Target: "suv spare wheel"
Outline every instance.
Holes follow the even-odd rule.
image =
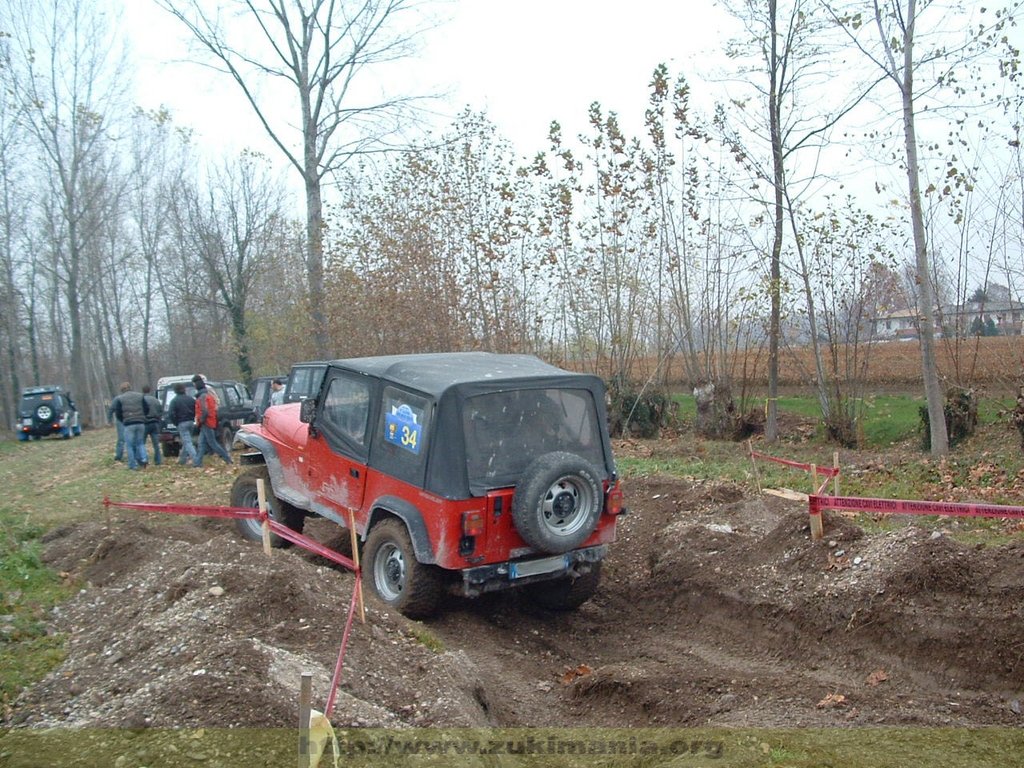
[[[541,551],[553,553],[568,552],[582,545],[592,534],[600,516],[603,500],[598,474],[591,464],[575,454],[564,452],[552,452],[541,456],[528,466],[515,490],[512,503],[512,518],[517,531],[528,544]]]

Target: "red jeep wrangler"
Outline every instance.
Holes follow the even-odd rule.
[[[446,590],[468,596],[511,587],[526,589],[534,602],[555,611],[575,609],[595,593],[607,545],[615,539],[616,516],[625,512],[607,429],[604,383],[597,376],[567,372],[529,356],[482,353],[443,353],[341,360],[295,366],[292,376],[318,374],[305,400],[267,408],[261,424],[244,425],[235,438],[257,452],[243,454],[242,464],[258,464],[238,477],[232,490],[231,506],[257,506],[257,478],[266,479],[273,518],[299,532],[307,516],[318,515],[347,527],[351,509],[362,544],[363,564],[380,599],[407,616],[421,619],[436,611]],[[238,525],[245,539],[260,540],[261,532],[257,522],[243,519]]]

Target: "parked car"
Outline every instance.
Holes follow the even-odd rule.
[[[60,386],[38,386],[24,389],[19,403],[17,431],[19,440],[27,442],[30,438],[39,439],[48,435],[60,435],[67,439],[81,434],[80,418],[70,393]]]
[[[270,401],[273,390],[271,386],[272,382],[278,379],[283,381],[287,379],[287,375],[279,375],[277,376],[268,376],[258,377],[253,383],[251,389],[254,415],[254,419],[257,423],[262,420],[264,411],[270,406]]]
[[[323,361],[316,362],[304,362],[293,365],[290,371],[286,387],[285,402],[289,403],[300,402],[316,394],[320,389],[324,376],[329,364]]]
[[[243,384],[234,380],[218,381],[206,381],[207,387],[216,395],[218,402],[218,423],[216,428],[218,441],[227,450],[231,450],[235,434],[241,425],[255,420],[252,398],[248,388]],[[157,383],[156,397],[164,404],[165,419],[161,427],[161,446],[166,456],[178,456],[181,450],[181,442],[176,425],[166,422],[166,415],[170,402],[175,397],[174,386],[179,383],[184,384],[188,393],[194,397],[196,392],[191,373],[190,375],[161,377]]]
[[[567,372],[530,356],[481,353],[452,353],[348,359],[295,366],[290,379],[317,380],[303,401],[268,409],[261,424],[244,424],[235,438],[253,450],[240,458],[250,468],[238,477],[231,491],[231,506],[258,507],[258,480],[264,479],[273,518],[299,532],[307,516],[317,515],[347,527],[350,510],[363,547],[362,561],[376,594],[384,603],[415,619],[435,613],[446,590],[470,597],[497,590],[519,587],[536,603],[553,610],[573,610],[592,596],[598,585],[602,561],[615,537],[617,516],[625,511],[607,428],[604,384],[598,376]],[[259,541],[262,531],[256,520],[237,521],[243,538]]]

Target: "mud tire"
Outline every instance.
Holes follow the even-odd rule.
[[[436,613],[442,598],[442,580],[438,569],[434,566],[421,563],[417,560],[407,528],[403,522],[395,518],[387,518],[373,526],[363,547],[364,555],[362,562],[376,594],[381,601],[411,619],[425,619]]]
[[[241,507],[258,508],[258,496],[257,479],[263,479],[271,518],[298,533],[303,531],[305,519],[304,512],[277,498],[273,495],[268,468],[264,465],[246,470],[236,478],[231,491],[231,507]],[[262,541],[262,527],[257,519],[237,519],[236,523],[240,536],[249,541]],[[291,543],[271,532],[271,545],[278,548],[290,547]]]

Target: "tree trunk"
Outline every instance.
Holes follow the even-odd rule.
[[[778,81],[779,66],[777,48],[777,0],[769,0],[769,7],[771,40],[769,70],[770,79],[769,98],[769,114],[773,164],[774,210],[774,235],[771,255],[769,288],[771,305],[770,312],[768,367],[768,398],[766,411],[765,440],[773,443],[778,437],[777,409],[779,369],[779,353],[781,330],[781,259],[784,225],[784,202],[783,198],[784,178],[781,127],[781,108]]]
[[[930,268],[919,179],[920,175],[917,147],[913,93],[913,63],[914,21],[916,17],[916,0],[909,0],[907,17],[909,21],[904,40],[904,75],[902,87],[902,103],[910,205],[915,249],[916,277],[920,287],[919,327],[923,376],[929,419],[931,454],[937,456],[947,455],[949,451],[948,438],[943,406],[943,395],[937,369],[934,328],[935,312],[935,295]]]
[[[730,387],[726,384],[706,381],[698,384],[693,390],[697,410],[695,428],[698,436],[709,439],[728,439],[736,433],[736,410]]]
[[[320,179],[315,159],[307,154],[307,163],[312,162],[312,168],[308,163],[304,175],[307,204],[307,274],[312,332],[316,354],[319,359],[327,359],[332,356],[329,348],[326,317],[324,309],[325,294],[324,279],[324,257],[323,234],[324,225]],[[334,356],[344,356],[340,353]]]

